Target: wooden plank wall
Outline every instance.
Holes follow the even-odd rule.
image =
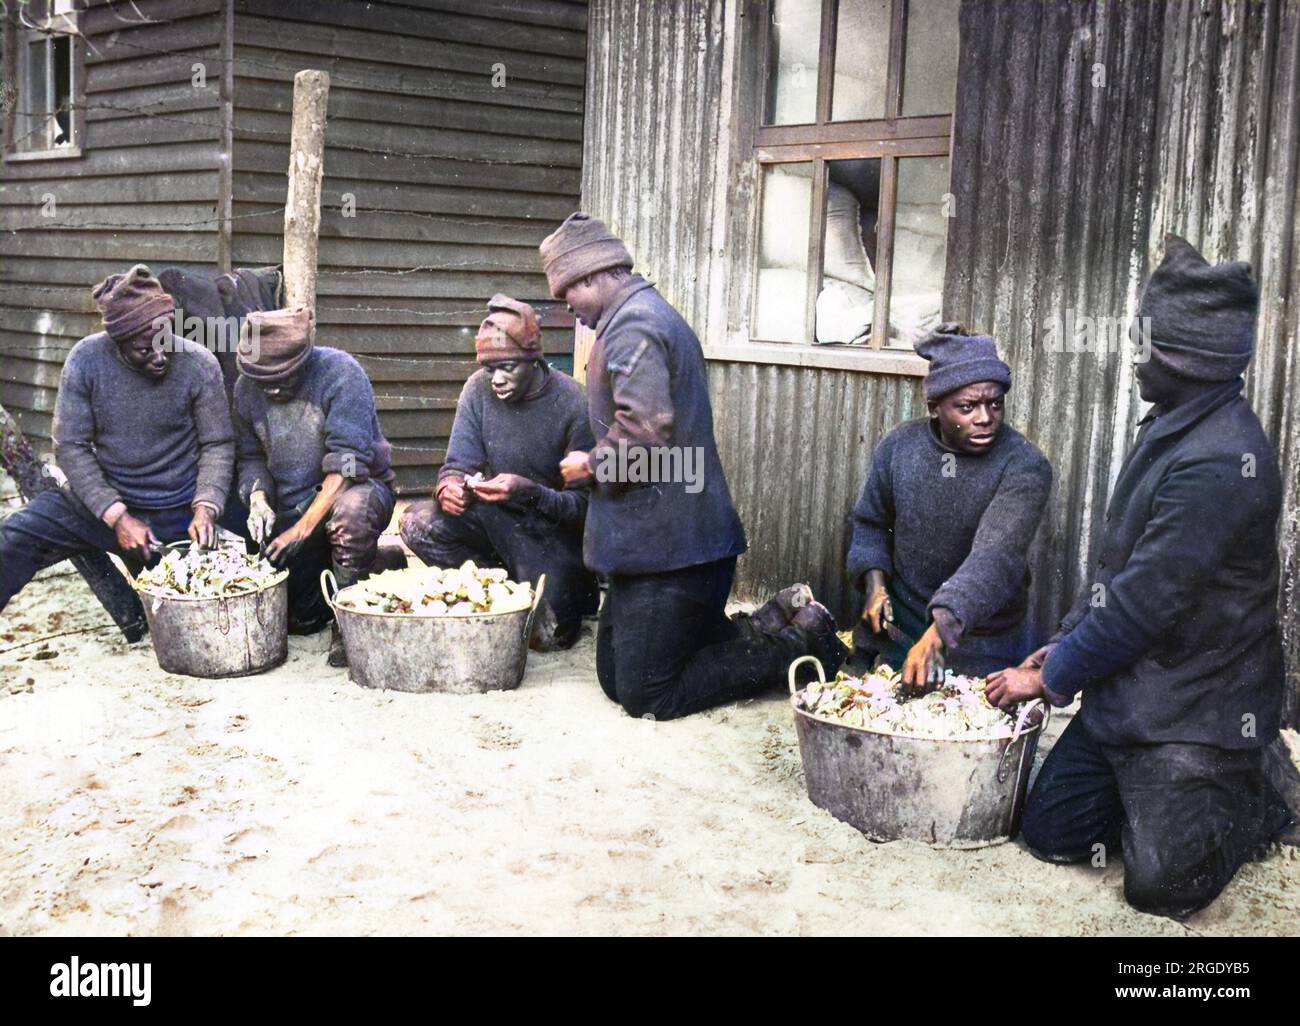
[[[95,282],[138,261],[163,266],[213,267],[217,258],[215,207],[218,190],[222,0],[135,0],[134,4],[93,0],[81,17],[85,50],[86,131],[79,158],[0,164],[0,399],[39,449],[47,449],[62,358],[77,340],[100,327],[89,292]],[[200,83],[194,65],[204,65]]]
[[[547,354],[572,354],[572,320],[549,297],[536,246],[578,204],[581,172],[587,5],[567,0],[411,0],[398,4],[345,0],[327,5],[298,0],[235,0],[234,263],[243,266],[279,261],[294,72],[309,66],[330,72],[318,294],[318,340],[357,354],[374,382],[384,427],[394,447],[401,491],[427,490],[445,451],[459,389],[473,368],[473,336],[489,295],[501,290],[540,306]]]

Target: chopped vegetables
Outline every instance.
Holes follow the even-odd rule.
[[[458,568],[411,568],[387,571],[373,576],[349,588],[338,601],[344,608],[426,616],[452,616],[512,612],[529,608],[533,602],[530,584],[510,581],[504,569],[478,567],[470,560]]]
[[[140,573],[134,580],[137,591],[173,597],[210,598],[228,597],[259,590],[281,573],[267,561],[234,548],[204,550],[192,545],[187,551],[169,550],[157,565]]]
[[[842,674],[824,685],[815,681],[795,696],[799,707],[820,719],[897,735],[952,740],[996,739],[1013,735],[1015,722],[1013,717],[991,705],[985,696],[986,680],[949,673],[945,674],[945,682],[938,690],[911,700],[899,700],[901,677],[886,664],[861,679]]]

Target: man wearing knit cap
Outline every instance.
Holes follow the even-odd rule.
[[[1040,858],[1065,864],[1123,857],[1126,900],[1142,911],[1182,918],[1214,900],[1240,866],[1284,830],[1291,816],[1261,772],[1261,749],[1278,735],[1284,672],[1276,609],[1279,574],[1276,544],[1282,490],[1272,447],[1241,391],[1253,347],[1258,294],[1247,263],[1209,264],[1187,241],[1171,234],[1165,241],[1165,256],[1144,289],[1139,308],[1153,341],[1147,362],[1134,362],[1140,394],[1152,406],[1114,485],[1093,575],[1052,641],[1018,666],[990,676],[989,698],[1003,705],[1042,695],[1059,706],[1084,693],[1082,707],[1055,745],[1028,799],[1022,830],[1025,842]]]
[[[445,461],[439,473],[434,499],[412,504],[402,518],[401,531],[404,542],[428,565],[454,568],[469,558],[482,565],[503,566],[513,579],[535,583],[543,573],[547,582],[530,644],[539,651],[570,647],[578,638],[583,613],[595,611],[596,587],[582,560],[582,531],[587,508],[586,488],[566,489],[558,467],[566,452],[590,447],[593,441],[586,418],[586,397],[576,381],[545,363],[536,313],[530,305],[499,293],[493,296],[475,340],[479,369],[467,381],[460,396]]]
[[[1051,465],[1033,444],[1004,421],[1004,397],[1011,384],[1010,368],[999,358],[993,338],[969,335],[960,326],[947,324],[918,343],[915,351],[930,363],[923,387],[929,414],[894,428],[876,446],[867,480],[853,513],[853,535],[848,560],[849,579],[866,592],[865,608],[854,635],[853,668],[866,672],[879,660],[901,670],[905,683],[919,687],[942,679],[945,667],[978,676],[1022,658],[1032,647],[1026,624],[1029,578],[1027,555],[1051,490]]]
[[[746,697],[783,684],[787,667],[798,656],[815,653],[832,676],[846,653],[835,635],[835,621],[803,585],[786,589],[753,615],[728,619],[724,610],[731,589],[737,556],[746,549],[744,532],[733,505],[716,447],[702,349],[693,331],[647,280],[633,273],[630,253],[600,220],[574,213],[540,247],[552,295],[564,301],[597,336],[588,361],[589,416],[595,445],[573,450],[560,465],[566,482],[592,485],[584,543],[585,564],[608,582],[597,634],[597,670],[602,689],[631,715],[668,719]],[[658,467],[667,473],[643,474],[645,467]]]
[[[352,356],[340,350],[314,345],[314,320],[308,308],[250,312],[244,322],[237,360],[240,373],[234,393],[239,495],[249,508],[248,531],[274,564],[289,567],[290,630],[307,634],[333,622],[318,589],[321,570],[330,565],[341,588],[356,582],[371,572],[378,554],[378,542],[391,517],[395,503],[390,445],[381,431],[372,387],[363,369]],[[347,665],[341,639],[334,624],[328,661],[331,666]]]
[[[146,266],[137,265],[124,274],[114,274],[92,290],[106,330],[81,339],[68,354],[61,374],[53,427],[55,457],[67,486],[42,492],[0,528],[0,610],[40,569],[77,553],[96,550],[117,552],[138,568],[158,554],[163,544],[186,538],[199,545],[212,546],[225,505],[234,461],[233,432],[217,359],[201,345],[173,345],[169,324],[173,303]]]

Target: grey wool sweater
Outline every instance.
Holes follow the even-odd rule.
[[[588,422],[587,401],[581,386],[569,376],[549,368],[545,383],[531,395],[516,403],[507,403],[494,396],[486,369],[480,369],[468,379],[460,395],[445,462],[439,474],[439,482],[450,476],[464,477],[479,472],[487,479],[499,473],[514,473],[529,479],[540,488],[526,501],[551,521],[581,528],[586,513],[588,498],[587,489],[565,489],[558,464],[569,451],[589,451],[595,444]]]
[[[156,381],[129,367],[106,332],[82,338],[70,351],[61,374],[53,427],[55,458],[75,495],[97,519],[118,500],[135,509],[156,510],[187,506],[200,499],[224,509],[234,463],[233,431],[219,363],[214,355],[201,346],[182,346],[172,356],[166,376]]]
[[[867,571],[880,568],[888,575],[891,595],[924,623],[933,608],[943,606],[954,614],[964,633],[996,634],[1019,626],[1026,612],[1029,581],[1027,554],[1048,498],[1052,477],[1050,464],[1037,448],[1016,430],[1004,424],[989,451],[980,455],[959,454],[944,447],[927,417],[906,422],[885,435],[876,448],[867,481],[853,512],[853,537],[848,559],[849,578],[860,586]]]
[[[309,504],[326,474],[339,473],[353,483],[372,479],[390,483],[395,477],[391,467],[391,445],[381,431],[371,384],[362,366],[347,352],[317,345],[308,357],[293,397],[284,403],[271,402],[255,383],[242,375],[236,382],[234,393],[235,423],[237,435],[239,494],[245,504],[255,487],[266,492],[274,508],[281,514]]]

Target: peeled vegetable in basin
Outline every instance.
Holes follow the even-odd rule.
[[[993,739],[1013,736],[1015,719],[989,703],[985,695],[986,679],[946,673],[944,683],[935,691],[910,700],[900,699],[901,676],[886,664],[864,677],[853,677],[842,673],[826,684],[814,682],[798,693],[796,699],[800,708],[818,718],[846,725],[905,736],[953,740]]]
[[[337,601],[343,607],[356,610],[407,614],[415,616],[453,616],[513,612],[528,609],[532,603],[532,590],[528,582],[511,582],[505,569],[480,567],[468,560],[461,567],[444,569],[417,567],[382,572],[346,589]]]
[[[135,588],[144,593],[174,597],[207,598],[223,598],[258,590],[282,572],[263,559],[234,548],[203,550],[191,546],[187,551],[169,550],[154,568],[144,570],[135,577]]]

